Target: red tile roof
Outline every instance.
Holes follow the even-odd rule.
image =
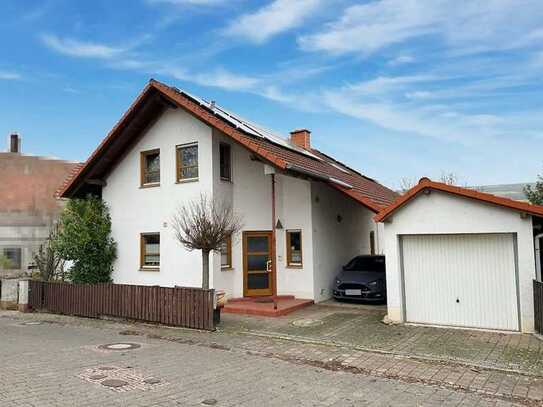
[[[56,198],[55,192],[70,173],[77,169],[79,164],[58,159],[14,153],[2,153],[0,155],[0,213],[12,213],[55,214],[60,208],[59,203]]]
[[[301,173],[311,178],[319,179],[326,182],[331,186],[347,195],[376,213],[388,205],[397,197],[396,193],[375,181],[357,172],[315,149],[306,150],[307,154],[285,146],[263,137],[257,137],[222,117],[187,94],[174,88],[152,79],[129,109],[100,145],[89,158],[85,164],[66,184],[60,195],[64,197],[73,196],[78,186],[82,184],[98,160],[106,155],[109,147],[127,126],[127,122],[133,118],[135,109],[152,93],[157,93],[171,104],[184,109],[210,126],[224,133],[267,162],[283,170]]]
[[[424,190],[437,190],[455,195],[488,203],[515,210],[537,216],[543,216],[543,206],[534,205],[527,203],[480,192],[475,190],[432,181],[427,178],[422,178],[417,185],[398,198],[389,206],[384,209],[374,216],[375,222],[383,222],[395,212],[406,204]]]

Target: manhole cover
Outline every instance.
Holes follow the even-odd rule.
[[[217,400],[215,399],[205,399],[207,400],[203,400],[202,403],[204,405],[215,405],[217,404]]]
[[[296,320],[292,322],[292,325],[299,327],[307,327],[318,326],[323,324],[323,320],[311,319],[299,319],[301,320]]]
[[[107,344],[101,345],[100,344],[99,349],[108,350],[118,351],[131,350],[137,349],[141,347],[141,345],[133,343],[113,343],[111,344]]]
[[[149,379],[145,379],[142,381],[146,384],[157,384],[161,382],[161,380],[156,378],[147,378]]]
[[[101,382],[102,385],[108,387],[115,388],[119,388],[128,385],[128,382],[124,381],[125,380],[113,379],[109,379]]]
[[[103,374],[98,374],[96,375],[90,376],[89,379],[94,380],[101,380],[106,378],[108,376]]]
[[[24,322],[19,325],[28,326],[41,325],[44,323],[41,321],[27,321],[29,322]]]

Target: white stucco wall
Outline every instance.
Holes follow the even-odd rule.
[[[525,332],[532,332],[534,328],[534,315],[532,281],[535,277],[534,247],[531,216],[522,218],[518,212],[494,205],[455,196],[437,191],[432,191],[430,195],[420,194],[391,216],[391,221],[384,222],[384,242],[386,255],[388,315],[392,320],[403,322],[403,305],[401,287],[399,236],[406,234],[458,234],[481,233],[513,233],[517,234],[520,302],[521,320],[521,329]]]
[[[276,173],[276,219],[280,220],[284,228],[277,231],[276,239],[277,249],[277,289],[279,295],[294,295],[301,298],[313,298],[312,267],[312,251],[310,189],[310,182]],[[265,174],[264,163],[250,158],[252,154],[247,150],[216,130],[213,142],[214,182],[213,186],[216,196],[231,202],[236,213],[241,215],[243,220],[243,231],[271,231],[273,225],[271,216],[272,206],[271,176]],[[220,270],[220,256],[216,254],[213,261],[213,287],[226,290],[230,297],[243,297],[243,269],[242,232],[233,238],[232,257],[232,269]],[[303,267],[295,269],[286,268],[286,232],[289,228],[302,230]],[[218,162],[219,158],[219,145],[221,141],[230,144],[232,153],[232,182],[220,181]]]
[[[316,301],[322,301],[331,298],[334,279],[348,261],[357,255],[370,253],[369,233],[377,227],[371,217],[375,214],[340,192],[323,183],[313,182],[311,186],[311,195],[314,265],[314,289]],[[376,253],[381,252],[378,243],[379,239],[376,231]],[[342,218],[338,222],[338,216]]]
[[[113,278],[116,283],[170,286],[178,285],[187,286],[201,286],[201,256],[199,252],[188,252],[174,239],[171,220],[178,205],[190,199],[198,198],[201,193],[212,194],[212,161],[204,157],[211,157],[212,143],[211,128],[191,116],[181,109],[169,109],[146,132],[118,164],[107,178],[107,186],[103,188],[103,198],[110,207],[112,222],[112,235],[118,245],[118,258],[114,266]],[[198,142],[199,160],[199,182],[176,183],[176,145],[192,142]],[[161,259],[160,271],[140,271],[140,233],[160,232],[161,242]],[[161,178],[159,187],[140,188],[140,152],[160,148],[160,160]]]
[[[171,219],[177,207],[203,193],[230,203],[236,213],[242,215],[244,231],[272,231],[272,176],[265,174],[265,164],[255,158],[249,151],[220,132],[211,128],[181,109],[167,111],[154,123],[116,166],[106,180],[107,184],[103,189],[103,198],[110,207],[112,222],[112,234],[118,245],[118,258],[114,266],[113,280],[118,283],[171,286],[201,286],[201,252],[187,252],[175,239],[172,228]],[[344,263],[357,254],[369,253],[369,229],[374,227],[372,213],[341,193],[325,185],[286,175],[278,172],[276,177],[276,221],[280,219],[283,229],[277,229],[277,294],[321,300],[330,298],[333,279]],[[242,232],[233,238],[231,269],[221,270],[219,253],[212,254],[210,280],[212,288],[225,290],[229,297],[243,297],[243,269]],[[176,145],[197,142],[199,150],[199,178],[197,182],[176,183]],[[161,265],[159,271],[140,271],[140,233],[160,232]],[[161,183],[158,187],[140,188],[140,152],[160,148]],[[298,268],[286,267],[286,230],[302,230],[303,267]],[[231,145],[232,161],[232,181],[221,181],[219,171],[219,146],[222,141]],[[381,233],[376,233],[376,242],[378,252]],[[336,218],[340,213],[344,220],[338,224]],[[317,194],[321,202],[315,203]]]

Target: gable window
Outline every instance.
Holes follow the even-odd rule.
[[[230,236],[221,246],[220,250],[221,260],[221,268],[224,269],[228,269],[232,268],[232,239]]]
[[[227,181],[231,181],[231,149],[230,145],[222,142],[219,146],[220,166],[220,176],[221,180]]]
[[[160,183],[160,149],[155,149],[153,150],[145,151],[141,153],[141,187],[158,186]]]
[[[302,234],[300,230],[289,230],[286,232],[287,248],[287,266],[294,267],[301,267],[303,263],[302,256]]]
[[[140,255],[141,269],[158,269],[160,266],[160,233],[145,233],[141,234],[140,247]]]
[[[191,180],[197,180],[199,175],[198,168],[198,143],[190,143],[192,144],[181,145],[177,147],[177,181],[179,182]]]
[[[20,270],[22,267],[22,248],[3,248],[0,254],[4,257],[5,261],[3,268],[6,270]]]

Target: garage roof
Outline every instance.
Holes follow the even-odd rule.
[[[373,217],[376,222],[383,222],[395,212],[406,204],[424,190],[435,190],[496,205],[537,216],[543,216],[543,206],[534,205],[524,202],[514,200],[507,198],[499,197],[491,194],[479,192],[474,190],[432,181],[428,178],[421,178],[418,184],[397,199],[390,205]]]
[[[96,183],[100,184],[109,171],[154,119],[168,107],[180,107],[210,126],[219,130],[248,149],[261,159],[287,172],[299,173],[305,176],[325,182],[376,213],[391,203],[398,196],[395,192],[315,149],[304,149],[220,107],[213,102],[209,102],[152,79],[117,124],[89,158],[83,167],[70,179],[65,184],[59,195],[63,197],[72,197],[82,193],[85,184]]]

